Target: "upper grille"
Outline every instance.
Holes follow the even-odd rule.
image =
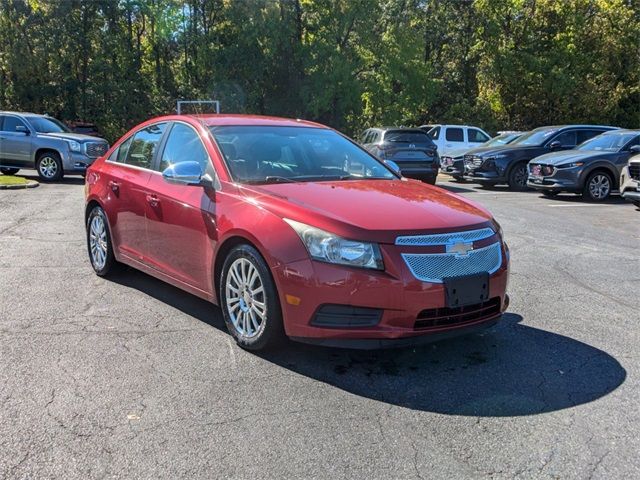
[[[640,164],[636,163],[631,164],[630,162],[628,169],[629,167],[629,173],[630,177],[638,181],[640,181]]]
[[[102,156],[107,152],[108,148],[108,144],[101,142],[91,142],[85,144],[86,155],[92,158],[96,158]]]
[[[491,237],[495,232],[490,228],[480,229],[460,232],[412,236],[401,236],[396,238],[396,245],[424,246],[445,245],[462,241],[463,242],[472,242],[482,240]]]
[[[497,271],[502,263],[501,243],[495,243],[485,247],[468,251],[467,255],[459,255],[455,253],[409,254],[401,254],[413,275],[419,280],[432,283],[443,283],[444,278],[470,275],[485,272],[492,274]]]
[[[473,169],[478,167],[482,165],[483,161],[482,157],[478,157],[473,155],[464,155],[464,162],[467,167]]]

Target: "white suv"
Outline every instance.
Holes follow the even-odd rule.
[[[477,127],[462,125],[434,125],[428,133],[432,138],[438,149],[439,156],[442,156],[452,150],[462,148],[474,148],[489,140],[490,136],[483,130]]]

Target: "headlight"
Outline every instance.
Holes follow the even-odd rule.
[[[348,240],[333,234],[299,222],[285,218],[284,220],[294,229],[301,239],[312,259],[324,262],[380,270],[384,269],[381,253],[377,244]]]
[[[81,150],[81,144],[78,142],[71,140],[67,140],[70,150],[74,152],[80,152]]]

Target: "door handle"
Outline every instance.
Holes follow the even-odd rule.
[[[108,185],[114,193],[118,193],[120,184],[117,182],[113,181],[109,181],[108,184]]]
[[[148,194],[150,195],[146,195],[146,199],[149,204],[153,207],[157,207],[159,205],[160,201],[156,195]]]

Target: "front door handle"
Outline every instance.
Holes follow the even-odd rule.
[[[157,207],[159,205],[160,201],[156,195],[150,194],[148,195],[146,195],[146,199],[149,204],[153,207]]]
[[[120,184],[117,182],[113,181],[109,181],[108,184],[108,185],[114,193],[118,193]]]

